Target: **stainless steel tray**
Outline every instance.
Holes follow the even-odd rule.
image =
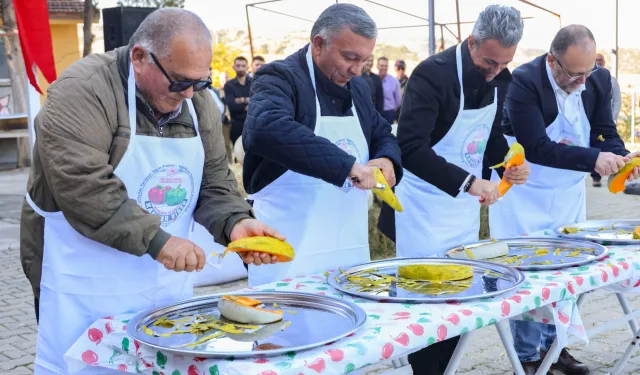
[[[592,242],[576,240],[544,238],[519,237],[499,241],[506,242],[509,248],[509,257],[522,255],[535,256],[531,258],[526,258],[520,259],[520,262],[504,263],[505,257],[486,259],[486,261],[499,264],[505,264],[523,271],[550,270],[561,269],[590,263],[601,259],[607,255],[608,251],[604,246]],[[488,240],[464,246],[464,248],[472,249],[492,241]],[[446,251],[445,255],[449,257],[452,252],[463,251],[463,247],[462,246]],[[535,254],[535,250],[547,249],[548,253],[544,255]],[[575,258],[568,255],[576,251],[581,251]],[[548,261],[552,264],[532,264],[532,262],[544,262]]]
[[[178,334],[167,337],[157,337],[146,334],[141,327],[147,326],[157,333],[169,332],[174,329],[151,325],[159,318],[178,319],[197,314],[221,317],[217,307],[222,294],[199,297],[180,302],[172,305],[138,314],[127,324],[127,334],[136,340],[163,352],[209,358],[244,358],[273,356],[317,347],[337,340],[357,331],[366,322],[366,312],[353,303],[333,297],[297,292],[257,292],[253,293],[231,293],[235,296],[246,296],[260,300],[266,305],[276,303],[279,309],[284,311],[283,321],[260,326],[260,332],[237,334],[227,334],[193,348],[179,346],[197,341],[196,334]],[[282,330],[287,321],[291,323]],[[209,331],[205,336],[216,331]]]
[[[523,273],[510,267],[498,264],[480,261],[446,259],[442,258],[396,258],[398,259],[382,260],[356,266],[341,271],[337,270],[328,276],[328,281],[331,286],[345,293],[367,299],[383,302],[414,303],[442,303],[455,301],[460,302],[495,296],[515,290],[521,285],[525,278]],[[471,285],[463,291],[456,293],[437,295],[427,295],[409,291],[394,285],[390,290],[381,293],[365,292],[360,292],[348,286],[348,276],[367,270],[375,270],[377,274],[396,275],[398,266],[417,265],[425,264],[442,265],[468,265],[473,267],[474,273]]]
[[[555,233],[562,238],[567,238],[590,241],[606,245],[640,245],[640,240],[634,240],[631,233],[636,227],[640,226],[640,220],[591,220],[577,223],[562,225],[555,229]],[[567,228],[575,228],[579,231],[574,234],[567,234],[563,232]]]

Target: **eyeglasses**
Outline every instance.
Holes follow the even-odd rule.
[[[553,56],[555,60],[569,79],[569,82],[572,82],[584,77],[585,79],[589,77],[596,71],[598,70],[598,68],[597,64],[594,64],[594,68],[590,71],[576,75],[570,75],[563,66],[558,58],[552,53],[551,55]]]
[[[182,80],[173,80],[162,66],[155,55],[149,51],[151,57],[160,70],[170,83],[169,88],[169,92],[181,92],[193,86],[193,91],[195,92],[203,90],[208,88],[213,84],[210,78],[204,81],[200,80],[190,80],[186,81]]]

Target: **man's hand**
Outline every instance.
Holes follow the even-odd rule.
[[[244,238],[259,236],[267,236],[276,238],[283,241],[287,239],[272,228],[255,219],[243,219],[236,223],[230,234],[231,241],[233,241]],[[249,264],[253,264],[257,266],[264,264],[272,264],[277,263],[277,257],[271,254],[256,252],[246,252],[248,253],[239,254],[245,263]]]
[[[492,182],[482,179],[476,179],[471,186],[468,192],[469,195],[480,197],[480,203],[483,205],[488,206],[496,202],[500,197],[498,189],[498,185]]]
[[[614,154],[610,152],[600,152],[596,161],[595,171],[602,176],[607,176],[618,172],[620,168],[624,167],[627,161],[624,157]]]
[[[192,242],[178,237],[171,236],[162,248],[156,260],[164,265],[166,269],[177,271],[185,271],[190,272],[194,270],[201,271],[206,263],[206,258],[203,250]]]
[[[505,177],[506,181],[514,185],[518,185],[526,183],[528,176],[530,172],[530,164],[526,162],[521,165],[517,166],[513,166],[505,170],[503,176]]]
[[[374,171],[371,167],[360,164],[356,162],[353,166],[350,172],[349,176],[352,178],[356,177],[357,181],[354,181],[354,185],[358,188],[363,190],[367,190],[371,189],[376,186],[376,181]]]
[[[632,172],[628,179],[628,181],[632,181],[638,179],[640,179],[640,167],[635,167]],[[625,159],[628,159],[627,162],[630,162],[632,158],[640,157],[640,151],[635,151],[637,152],[628,153],[630,154],[626,155]]]
[[[395,172],[393,164],[389,159],[385,158],[379,158],[377,159],[369,160],[366,165],[372,167],[378,167],[382,172],[390,187],[394,187],[396,185]]]

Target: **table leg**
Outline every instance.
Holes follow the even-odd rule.
[[[408,356],[404,356],[404,357],[399,358],[399,360],[402,366],[410,366],[410,364],[408,360]]]
[[[510,361],[513,369],[516,375],[525,375],[524,371],[516,352],[513,344],[513,340],[509,330],[508,325],[509,319],[498,321],[495,325],[503,345],[506,351]]]
[[[625,295],[621,293],[616,293],[616,295],[624,313],[627,315],[631,313],[633,311],[629,304],[629,302]],[[629,320],[629,324],[631,328],[633,334],[636,335],[639,329],[637,321],[633,318]]]
[[[638,345],[640,345],[640,333],[636,332],[635,336],[631,342],[628,346],[625,352],[621,358],[617,362],[614,368],[610,374],[615,375],[621,374],[624,367],[635,351],[636,352],[638,349]]]
[[[546,354],[544,359],[537,370],[536,375],[545,375],[550,369],[553,364],[559,356],[562,350],[563,349],[559,346],[558,339],[556,338]]]
[[[443,375],[451,375],[455,374],[459,366],[463,356],[470,341],[473,331],[471,331],[460,336],[459,340]]]
[[[393,369],[398,369],[404,366],[402,364],[400,360],[401,359],[396,359],[392,360]]]

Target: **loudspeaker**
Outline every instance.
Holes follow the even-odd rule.
[[[112,8],[106,8],[102,9],[104,42],[105,52],[109,51],[128,44],[131,37],[138,27],[147,16],[158,8],[134,7],[116,7]]]

